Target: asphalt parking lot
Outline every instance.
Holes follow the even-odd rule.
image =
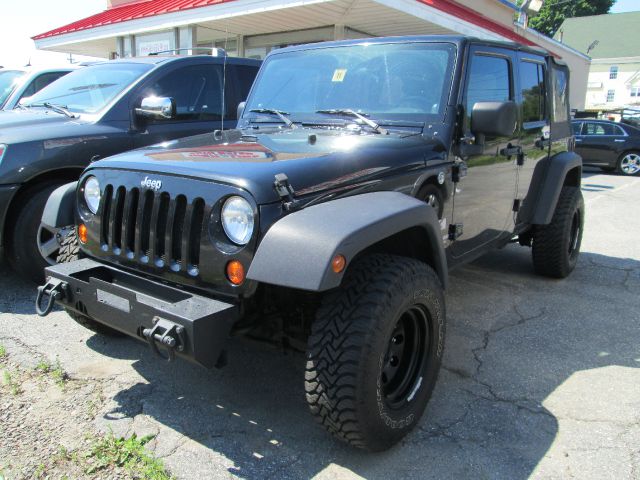
[[[584,173],[583,184],[587,215],[581,258],[576,271],[566,280],[554,281],[533,275],[529,250],[513,245],[489,255],[453,273],[447,297],[448,325],[445,360],[432,400],[418,428],[397,447],[388,452],[373,455],[353,450],[331,439],[308,415],[303,393],[303,355],[285,355],[268,346],[237,340],[231,343],[228,367],[210,372],[184,362],[165,364],[153,357],[145,345],[129,339],[105,339],[87,332],[59,311],[44,319],[33,314],[34,287],[23,283],[4,266],[0,268],[0,342],[16,361],[29,365],[36,356],[57,357],[71,378],[83,380],[88,386],[100,385],[102,399],[89,422],[98,430],[126,434],[157,434],[148,446],[178,478],[263,478],[377,479],[402,478],[439,479],[482,478],[503,479],[547,478],[640,479],[640,241],[640,217],[636,211],[640,198],[640,179],[606,175],[594,170]],[[16,462],[7,421],[0,424],[0,464]],[[70,433],[49,433],[48,442],[66,442]],[[73,412],[53,411],[49,414],[73,416]]]

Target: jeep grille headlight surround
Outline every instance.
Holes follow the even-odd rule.
[[[240,245],[246,245],[252,237],[254,226],[254,215],[252,206],[247,200],[239,196],[231,196],[225,202],[221,211],[221,220],[224,231],[228,238],[234,243]]]
[[[84,181],[83,191],[84,199],[89,210],[96,215],[101,198],[100,185],[98,179],[94,176],[90,176]]]

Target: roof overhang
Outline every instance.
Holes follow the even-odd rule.
[[[232,0],[200,7],[160,14],[52,35],[47,33],[34,37],[38,49],[70,52],[76,50],[89,54],[106,47],[115,51],[115,37],[193,25],[219,31],[221,37],[240,34],[251,35],[312,28],[337,24],[342,24],[374,36],[421,34],[447,34],[456,33],[494,40],[510,40],[532,45],[530,41],[514,32],[513,29],[494,21],[470,8],[451,0]],[[67,30],[72,30],[72,23]]]

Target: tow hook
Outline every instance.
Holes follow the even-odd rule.
[[[162,318],[156,317],[153,319],[154,325],[152,328],[147,328],[142,331],[143,336],[146,338],[153,352],[161,358],[171,362],[175,359],[175,351],[181,352],[184,350],[185,338],[184,327],[181,326]],[[166,356],[161,354],[158,344],[167,352]]]
[[[58,279],[51,279],[43,286],[39,286],[36,300],[36,311],[39,316],[47,316],[52,310],[56,301],[68,297],[68,293],[69,287],[67,283]],[[49,296],[45,309],[42,308],[42,302],[45,296]]]

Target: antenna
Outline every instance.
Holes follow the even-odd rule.
[[[227,59],[227,55],[225,55],[223,61],[223,74],[222,97],[222,107],[221,126],[221,130],[224,131],[224,122],[226,111],[226,73]],[[226,24],[225,26],[225,37],[224,50],[226,53],[227,49],[228,35],[228,29]]]

